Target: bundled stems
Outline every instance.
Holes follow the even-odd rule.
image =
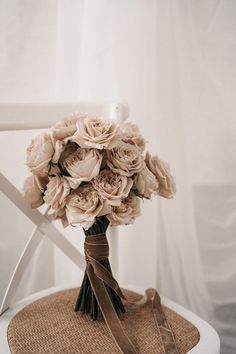
[[[96,320],[103,317],[98,303],[96,298],[94,294],[86,271],[85,272],[83,280],[76,303],[75,307],[75,311],[79,311],[84,314],[85,313],[89,314],[92,319]],[[96,221],[89,230],[84,230],[86,237],[93,236],[91,235],[105,234],[109,224],[109,222],[106,216],[96,218]],[[118,315],[125,312],[125,309],[121,300],[119,296],[115,291],[105,284],[108,293],[114,308]],[[98,261],[112,274],[110,263],[108,258],[104,259]]]

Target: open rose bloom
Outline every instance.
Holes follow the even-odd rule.
[[[129,122],[119,123],[96,117],[92,117],[82,114],[74,114],[53,125],[51,130],[34,138],[27,150],[26,164],[32,174],[26,181],[24,185],[24,199],[34,209],[45,203],[49,206],[50,212],[56,219],[61,219],[63,226],[74,225],[81,225],[86,231],[95,223],[100,216],[106,216],[112,226],[133,223],[136,217],[140,216],[140,198],[150,199],[153,194],[168,198],[172,198],[175,193],[175,184],[167,163],[145,151],[146,142],[136,125]]]

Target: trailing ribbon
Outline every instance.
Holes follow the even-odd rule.
[[[115,342],[121,353],[126,354],[137,354],[139,353],[125,332],[108,294],[105,284],[114,290],[120,297],[129,302],[125,297],[117,282],[112,275],[99,261],[108,258],[109,254],[109,248],[106,236],[105,234],[100,234],[98,235],[92,235],[85,238],[85,253],[87,265],[86,270],[93,291],[95,295],[108,328]],[[179,354],[172,329],[166,317],[161,305],[160,297],[155,289],[147,289],[145,295],[139,300],[131,303],[138,306],[146,304],[151,306],[156,325],[159,329],[165,354]]]

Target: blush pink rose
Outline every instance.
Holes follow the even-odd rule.
[[[43,204],[44,202],[43,197],[43,193],[47,183],[48,183],[48,177],[39,177],[41,176],[30,175],[25,181],[23,189],[23,198],[26,203],[27,204],[32,208],[37,208]]]
[[[66,208],[64,207],[62,208],[57,210],[53,212],[52,217],[55,219],[59,219],[61,221],[63,228],[65,228],[70,225],[69,224],[66,214]]]
[[[127,197],[133,184],[133,180],[130,178],[119,174],[107,169],[103,169],[100,173],[92,182],[92,185],[102,198],[110,205],[116,206],[121,204],[121,199]]]
[[[79,148],[64,160],[63,165],[66,170],[70,175],[72,177],[65,177],[68,181],[72,189],[76,189],[83,181],[88,182],[99,174],[101,164],[102,160],[102,156],[97,149],[89,149]]]
[[[54,143],[52,138],[50,134],[46,133],[43,133],[38,136],[32,140],[30,145],[27,149],[27,157],[26,164],[32,173],[36,175],[43,176],[47,175],[49,170],[50,166],[49,162],[52,160],[55,150],[54,149]]]
[[[81,114],[75,113],[70,116],[69,116],[58,122],[53,126],[52,127],[52,134],[54,139],[57,140],[62,140],[60,141],[67,139],[67,140],[73,136],[77,129],[76,125],[78,121],[78,120],[83,119],[86,117],[86,114]]]
[[[120,135],[119,126],[114,122],[97,117],[87,117],[82,119],[77,122],[77,130],[73,136],[72,141],[76,142],[80,147],[85,148],[107,149],[111,149],[117,145],[120,139]]]
[[[123,199],[120,205],[118,206],[112,207],[112,211],[107,216],[107,217],[110,222],[112,226],[123,225],[132,224],[135,220],[137,217],[141,215],[140,206],[140,199],[131,191],[127,198]]]
[[[152,193],[156,193],[156,192],[158,188],[158,183],[156,178],[152,172],[148,169],[146,165],[145,165],[143,169],[138,173],[135,175],[134,186],[135,190],[136,188],[137,193],[140,197],[149,198],[150,198]]]
[[[141,134],[137,125],[133,123],[129,122],[124,122],[120,124],[120,128],[122,133],[122,141],[123,141],[130,144],[136,146],[142,153],[145,149],[146,142]]]
[[[140,172],[144,167],[145,164],[144,159],[138,148],[130,144],[126,143],[121,143],[119,146],[111,150],[107,151],[107,164],[110,169],[115,172],[119,174],[124,175],[129,177],[136,173]]]
[[[76,143],[72,142],[68,142],[65,146],[65,148],[61,154],[58,162],[61,164],[63,164],[66,159],[78,149],[78,145]]]
[[[64,150],[61,152],[57,165],[63,175],[67,175],[67,172],[65,168],[64,167],[64,161],[78,149],[78,145],[76,143],[72,142],[68,142],[65,146]]]
[[[52,210],[56,211],[59,209],[63,208],[65,205],[65,200],[67,196],[68,196],[70,192],[70,188],[69,184],[66,180],[66,179],[57,175],[49,178],[49,182],[46,189],[44,197],[44,201],[50,206]]]
[[[157,194],[168,199],[173,197],[173,196],[176,192],[176,187],[174,179],[172,175],[171,174],[169,166],[165,161],[163,161],[156,156],[152,156],[147,152],[145,159],[147,167],[155,176],[158,182]]]
[[[83,187],[79,187],[71,192],[69,196],[67,197],[66,202],[66,214],[69,224],[79,224],[86,230],[90,228],[94,224],[96,217],[105,215],[110,212],[111,208],[110,206],[105,205],[103,199],[99,195],[97,191],[90,185],[87,185]]]

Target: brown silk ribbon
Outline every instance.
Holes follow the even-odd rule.
[[[85,253],[87,265],[86,270],[88,276],[94,293],[108,328],[115,342],[121,353],[126,354],[137,354],[139,353],[125,332],[108,294],[104,283],[114,290],[120,297],[126,300],[117,282],[112,275],[99,261],[100,260],[107,259],[109,255],[109,248],[106,236],[105,234],[95,235],[87,236],[85,240]],[[138,301],[132,303],[140,306],[141,305],[147,304],[151,306],[156,325],[159,329],[165,354],[178,354],[175,338],[161,305],[160,297],[155,289],[146,289],[146,295]]]

